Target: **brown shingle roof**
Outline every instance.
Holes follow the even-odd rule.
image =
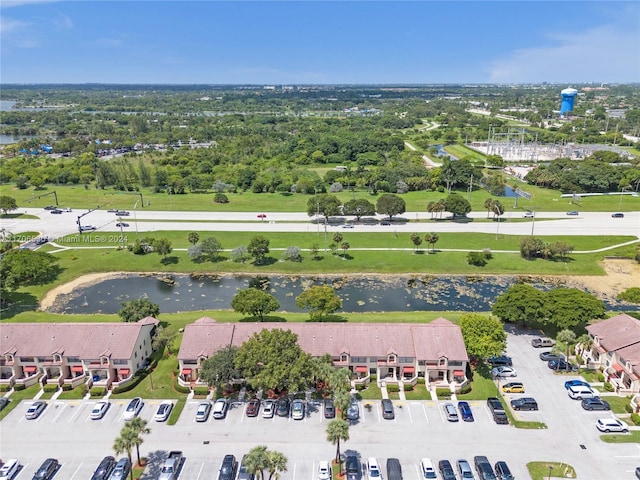
[[[608,351],[616,351],[620,349],[640,342],[640,321],[626,314],[621,314],[588,326],[586,329],[591,335],[599,337],[600,345]]]
[[[46,356],[62,352],[64,356],[79,357],[83,359],[97,359],[102,354],[108,351],[113,359],[130,359],[141,329],[146,325],[152,324],[149,317],[138,322],[124,323],[5,323],[0,328],[0,355],[11,353],[17,356]],[[157,324],[158,320],[152,319]]]
[[[345,323],[216,323],[206,316],[186,326],[178,357],[181,360],[193,360],[204,351],[209,356],[218,350],[230,344],[238,346],[262,329],[278,329],[289,330],[298,335],[298,342],[301,348],[313,356],[322,356],[325,352],[337,357],[346,347],[351,356],[384,357],[391,350],[400,357],[413,357],[423,360],[435,360],[442,356],[452,360],[468,361],[460,328],[444,318],[440,318],[430,323],[423,324]]]

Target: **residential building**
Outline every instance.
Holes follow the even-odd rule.
[[[331,357],[336,368],[346,367],[353,372],[356,383],[367,383],[374,373],[378,381],[416,384],[419,377],[424,377],[427,385],[458,388],[467,382],[466,372],[469,361],[460,328],[444,318],[439,318],[429,323],[419,324],[353,323],[219,323],[210,318],[204,317],[186,326],[178,356],[180,372],[179,380],[184,386],[200,384],[199,373],[203,362],[217,351],[230,345],[239,346],[254,334],[264,329],[277,329],[289,330],[298,335],[299,346],[313,357],[320,357],[328,353]]]
[[[640,321],[624,313],[605,320],[601,321],[587,327],[588,332],[593,341],[591,348],[583,352],[583,357],[590,365],[594,365],[603,369],[605,380],[613,384],[617,392],[625,394],[640,392]]]
[[[4,323],[0,331],[0,384],[31,386],[37,382],[44,383],[56,383],[61,387],[65,384],[76,386],[85,382],[90,386],[103,386],[107,388],[125,384],[133,379],[135,372],[146,366],[148,357],[152,354],[152,339],[156,331],[158,319],[147,317],[137,322],[120,323]]]

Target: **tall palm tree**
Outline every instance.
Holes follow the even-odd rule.
[[[566,348],[566,359],[568,363],[569,361],[570,352],[571,346],[576,342],[576,335],[573,331],[566,329],[559,331],[556,337],[557,341],[565,344]]]
[[[135,417],[129,421],[125,427],[131,431],[135,434],[134,444],[136,448],[137,458],[138,464],[140,464],[140,459],[139,446],[144,442],[143,435],[147,435],[151,433],[151,429],[147,427],[148,421],[140,417]]]
[[[336,389],[334,395],[334,404],[336,408],[340,410],[342,419],[346,419],[346,414],[350,404],[351,404],[352,398],[348,390],[340,389]]]
[[[345,420],[339,419],[333,419],[327,426],[326,433],[327,431],[327,440],[331,443],[336,445],[336,462],[340,462],[340,441],[349,441],[349,424]]]
[[[114,440],[113,449],[116,454],[119,455],[126,452],[130,465],[132,465],[132,449],[135,444],[135,440],[137,436],[134,431],[130,430],[126,425],[121,431],[119,436]],[[130,479],[133,480],[133,468],[131,468],[130,473]]]
[[[259,445],[252,448],[247,454],[246,459],[246,463],[247,471],[252,474],[256,476],[257,480],[264,480],[264,469],[266,469],[268,465],[267,462],[267,447],[264,445]]]
[[[484,201],[484,208],[487,209],[487,218],[489,218],[491,210],[493,209],[494,200],[490,197]]]
[[[279,480],[280,476],[280,473],[287,471],[287,466],[288,460],[286,456],[282,453],[277,451],[266,451],[267,463],[267,468],[269,472],[269,476],[268,480],[272,480],[275,476],[275,480]]]

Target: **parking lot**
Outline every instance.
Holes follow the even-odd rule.
[[[632,444],[606,444],[599,440],[600,433],[595,429],[596,419],[609,413],[584,411],[577,402],[567,397],[563,382],[576,376],[556,375],[538,357],[540,350],[531,348],[529,335],[509,335],[508,354],[512,356],[518,376],[503,381],[521,381],[526,387],[526,396],[533,396],[538,402],[540,411],[514,413],[519,419],[545,422],[547,429],[528,430],[495,424],[484,401],[470,401],[475,422],[447,422],[442,407],[444,402],[424,401],[394,401],[395,419],[383,420],[379,401],[360,401],[360,419],[350,427],[350,439],[341,446],[342,452],[358,454],[364,462],[371,455],[383,464],[389,456],[400,459],[405,480],[419,480],[419,460],[425,456],[433,460],[465,458],[471,462],[474,455],[486,455],[492,463],[503,459],[509,464],[516,478],[527,479],[526,463],[532,461],[550,461],[567,462],[575,467],[579,478],[623,479],[633,477],[633,469],[640,464],[640,446]],[[245,415],[246,403],[232,403],[225,418],[198,423],[194,419],[199,400],[188,401],[176,425],[155,422],[152,417],[161,399],[147,400],[139,416],[148,420],[151,431],[140,448],[141,454],[150,460],[144,479],[153,479],[169,450],[182,450],[186,458],[179,478],[186,480],[215,479],[223,456],[230,452],[240,459],[251,447],[262,444],[284,453],[289,458],[288,471],[281,476],[283,480],[316,480],[318,461],[332,459],[336,448],[326,441],[326,421],[320,404],[309,403],[304,420],[279,417],[265,419],[260,415],[250,418]],[[114,455],[112,444],[124,424],[123,416],[128,400],[111,400],[110,408],[101,420],[91,420],[90,411],[97,401],[48,401],[48,406],[37,420],[26,420],[23,415],[31,401],[24,402],[2,421],[1,459],[18,458],[24,466],[15,479],[29,479],[46,457],[58,458],[62,464],[54,479],[59,480],[88,479],[104,455]],[[514,399],[523,394],[505,395]]]

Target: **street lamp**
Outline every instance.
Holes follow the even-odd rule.
[[[620,211],[621,207],[623,195],[623,192],[627,189],[631,187],[629,186],[625,186],[627,187],[623,187],[622,186],[620,195],[619,208],[618,208]]]
[[[552,465],[549,465],[549,473],[548,480],[552,479],[551,478],[552,471],[553,467]]]
[[[136,232],[137,235],[138,233],[137,220],[136,209],[139,201],[136,201],[133,208],[134,216],[134,220]]]

